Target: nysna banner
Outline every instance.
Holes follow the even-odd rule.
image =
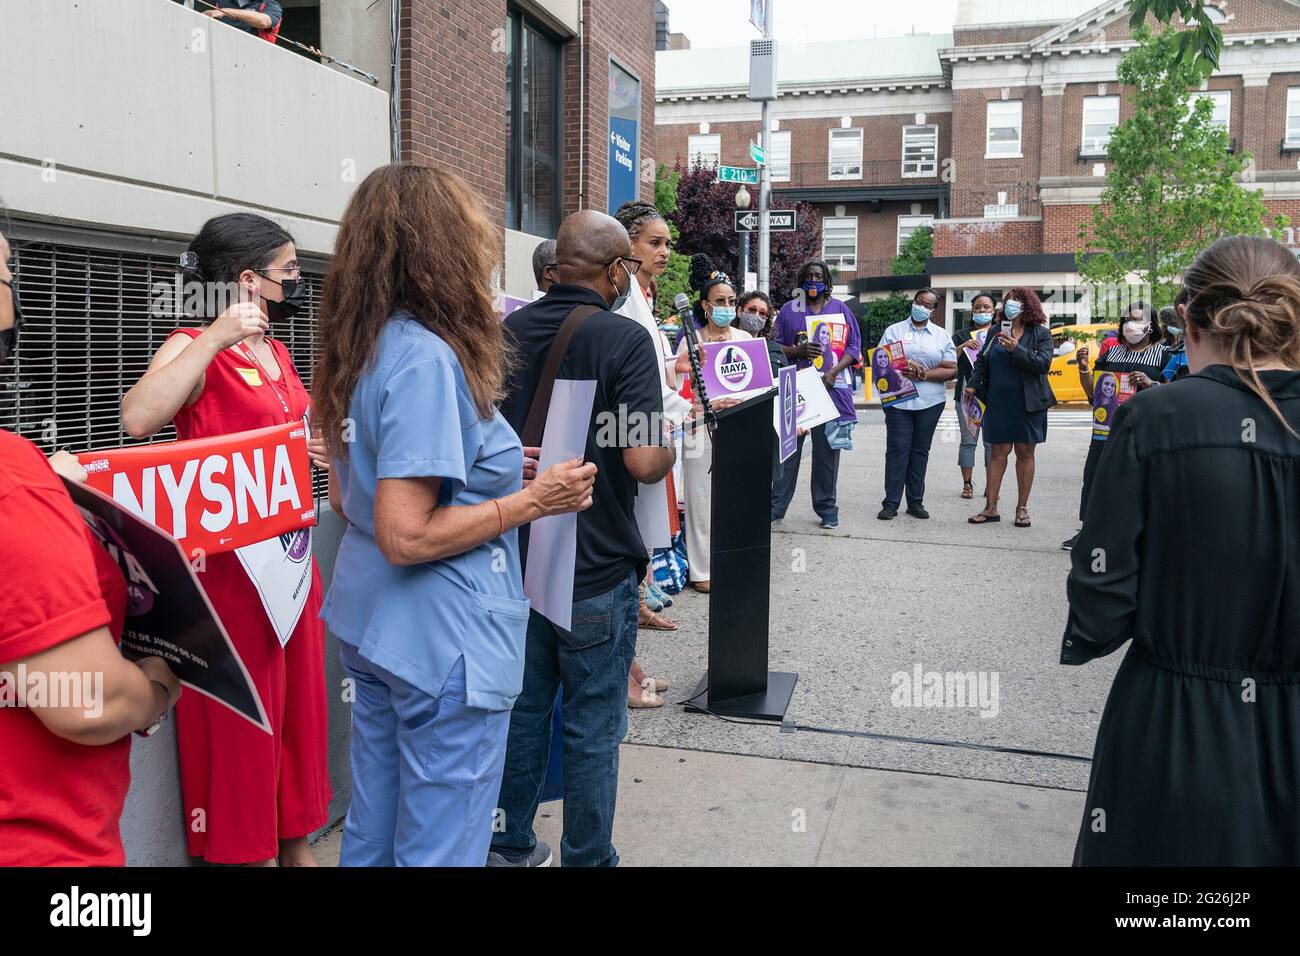
[[[78,456],[88,475],[86,484],[114,498],[121,506],[177,539],[186,554],[227,552],[316,524],[307,445],[307,428],[301,421],[216,437],[83,453]]]

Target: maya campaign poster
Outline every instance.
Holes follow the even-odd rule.
[[[916,395],[916,388],[912,380],[903,375],[902,371],[907,365],[904,345],[901,341],[878,345],[872,352],[870,360],[874,385],[882,406],[887,406],[899,401],[908,399]]]
[[[779,460],[784,463],[798,448],[798,416],[797,412],[798,398],[797,369],[792,365],[786,365],[779,370],[778,395],[775,410],[777,419],[776,428],[778,436]]]
[[[976,433],[982,425],[985,407],[976,395],[972,394],[962,398],[962,408],[970,433]]]
[[[988,329],[979,329],[974,331],[972,337],[961,344],[960,348],[964,351],[969,362],[973,367],[987,339]]]
[[[179,542],[97,490],[65,479],[65,486],[90,529],[117,562],[127,582],[128,599],[121,643],[122,654],[134,661],[147,656],[162,657],[185,686],[219,702],[269,734],[272,730],[253,682],[201,586]]]
[[[715,343],[704,343],[705,358],[701,368],[709,400],[714,401],[723,397],[744,399],[767,390],[775,384],[765,339],[753,339]]]
[[[848,339],[848,326],[841,315],[816,316],[810,315],[805,318],[809,341],[818,344],[821,348],[821,355],[812,358],[812,367],[823,373],[838,364],[844,353]],[[836,379],[836,388],[852,388],[852,373],[847,366]]]
[[[797,428],[809,430],[819,425],[838,419],[839,413],[834,404],[820,374],[816,369],[810,366],[798,370],[796,374],[796,394],[795,407]]]
[[[1108,372],[1097,372],[1094,384],[1092,401],[1093,411],[1093,429],[1092,436],[1094,440],[1106,440],[1119,407],[1136,393],[1136,387],[1132,384],[1130,373]]]
[[[305,423],[300,421],[221,436],[82,453],[79,458],[88,475],[86,484],[112,497],[119,504],[177,539],[187,555],[223,553],[316,524]]]

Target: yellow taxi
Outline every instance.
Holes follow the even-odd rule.
[[[1067,403],[1072,402],[1087,403],[1088,399],[1080,382],[1076,354],[1078,349],[1086,346],[1090,350],[1089,365],[1095,365],[1099,352],[1100,343],[1107,332],[1117,332],[1117,326],[1109,323],[1053,326],[1051,330],[1054,344],[1054,357],[1048,374],[1049,382],[1058,402]]]

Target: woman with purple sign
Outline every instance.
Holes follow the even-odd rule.
[[[710,591],[710,533],[713,447],[707,431],[702,424],[703,410],[697,395],[685,438],[682,462],[686,501],[685,508],[686,539],[690,583],[697,592],[706,593]],[[752,340],[751,334],[731,325],[737,317],[735,285],[727,274],[715,268],[707,255],[698,254],[692,258],[690,282],[700,295],[693,312],[701,340],[704,344]],[[713,410],[720,411],[737,403],[738,399],[710,394]],[[685,337],[678,348],[678,372],[689,369]]]
[[[858,320],[845,304],[831,295],[831,269],[825,261],[814,259],[805,263],[800,270],[794,297],[783,305],[777,317],[774,337],[798,368],[808,367],[823,354],[824,346],[807,338],[809,316],[845,324],[844,350],[837,360],[823,359],[819,370],[839,414],[838,423],[853,424],[857,421],[851,386],[839,377],[842,371],[861,358],[861,333]],[[838,526],[838,507],[836,492],[840,451],[832,447],[827,435],[828,423],[812,428],[812,506],[824,529]],[[774,484],[771,516],[773,523],[783,519],[794,496],[805,437],[801,435],[796,451],[785,463],[780,480]]]

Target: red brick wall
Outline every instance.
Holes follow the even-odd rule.
[[[896,257],[898,216],[911,215],[911,202],[882,202],[878,212],[872,203],[856,203],[844,204],[844,215],[858,219],[857,268],[852,270],[837,268],[836,279],[842,283],[858,278],[892,274],[892,260]],[[836,216],[836,204],[816,203],[815,210],[823,218]],[[918,203],[921,214],[937,215],[937,203],[932,200]],[[779,242],[779,234],[773,241]]]
[[[1081,226],[1092,221],[1094,206],[1087,204],[1071,204],[1069,205],[1044,205],[1043,210],[1043,237],[1042,252],[1047,253],[1074,253],[1085,246],[1078,237]]]
[[[583,0],[583,14],[587,32],[585,40],[586,77],[585,158],[579,143],[580,109],[579,62],[581,58],[577,39],[570,40],[565,51],[565,160],[563,210],[566,215],[580,208],[606,209],[608,176],[608,66],[610,57],[641,81],[640,164],[641,198],[652,199],[655,162],[659,159],[656,144],[654,81],[655,77],[655,6],[640,0]],[[579,160],[584,159],[581,188],[579,181]]]
[[[410,0],[402,6],[401,83],[402,159],[446,165],[464,176],[482,197],[495,221],[504,222],[507,143],[503,123],[506,105],[505,56],[501,41],[507,15],[506,0]],[[653,170],[656,157],[654,115],[654,7],[639,0],[584,0],[583,13],[586,28],[585,79],[579,74],[583,58],[576,37],[565,42],[563,52],[563,129],[562,210],[565,215],[582,207],[605,209],[607,197],[608,64],[610,57],[641,80],[641,134],[642,198],[653,198]],[[580,90],[586,85],[585,156],[579,141]],[[582,194],[578,174],[580,159],[584,159]]]
[[[1038,25],[1015,28],[991,26],[973,29],[955,29],[954,34],[954,46],[967,46],[1024,42],[1034,39],[1052,29],[1053,25]]]
[[[1250,123],[1244,129],[1245,147],[1253,156],[1258,171],[1296,171],[1300,153],[1281,153],[1281,145],[1286,133],[1286,110],[1287,92],[1290,87],[1300,86],[1300,72],[1273,74],[1267,87],[1255,87],[1244,90],[1245,111]]]
[[[1300,28],[1300,7],[1282,0],[1226,0],[1220,5],[1232,19],[1219,26],[1225,34],[1268,32]],[[1130,39],[1132,35],[1128,25],[1129,19],[1126,12],[1104,28],[1108,40]],[[1148,17],[1148,25],[1159,29],[1153,17]]]
[[[850,116],[852,126],[863,130],[864,178],[869,182],[912,182],[901,177],[903,127],[914,123],[916,111],[878,116]],[[791,182],[809,186],[834,185],[827,178],[829,151],[829,129],[840,128],[840,119],[830,118],[781,120],[780,129],[791,133]],[[757,140],[760,122],[756,119],[745,122],[710,122],[709,133],[720,135],[721,161],[724,165],[752,166],[748,151],[749,142]],[[680,163],[684,168],[688,160],[689,136],[699,133],[699,123],[660,125],[657,132],[661,160],[670,167]],[[951,112],[926,112],[926,124],[938,126],[938,156],[940,165],[934,177],[921,180],[938,181],[943,159],[951,155]]]
[[[1038,253],[1042,248],[1043,223],[1036,220],[961,222],[948,220],[935,222],[934,257],[986,255],[1017,255]]]
[[[1006,186],[1014,193],[1017,184],[1038,182],[1041,159],[1040,150],[1041,108],[1043,98],[1039,89],[1032,87],[1011,87],[1007,99],[1022,99],[1022,158],[986,159],[987,126],[986,115],[988,102],[1002,99],[1001,88],[979,89],[962,89],[954,91],[953,155],[955,162],[951,215],[955,217],[982,216],[984,203],[989,202],[989,187]]]
[[[462,174],[484,200],[494,221],[503,222],[505,203],[505,145],[501,121],[506,107],[505,55],[500,50],[500,32],[506,21],[506,0],[408,0],[401,7],[401,78],[402,159],[441,165]]]

